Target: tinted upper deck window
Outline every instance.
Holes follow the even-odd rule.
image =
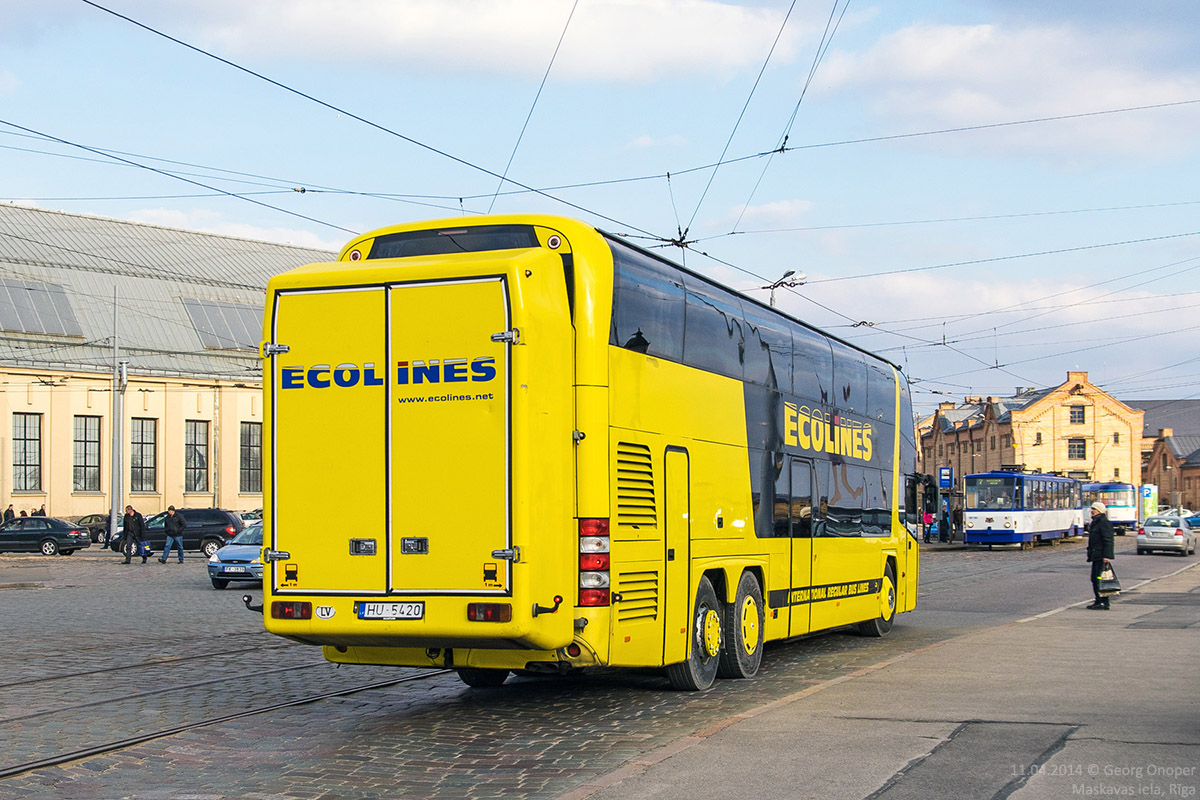
[[[681,273],[643,253],[612,243],[611,247],[614,259],[614,303],[611,342],[618,346],[678,362],[683,360],[683,344],[685,296]]]
[[[518,249],[536,248],[540,245],[532,225],[492,225],[468,227],[413,231],[383,235],[376,238],[369,254],[368,259],[395,258]]]
[[[688,274],[685,278],[686,296],[686,310],[684,344],[684,364],[739,379],[743,379],[744,339],[741,305],[734,296]]]

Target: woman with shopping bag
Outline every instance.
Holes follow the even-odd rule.
[[[1086,607],[1090,610],[1109,610],[1110,598],[1101,594],[1100,579],[1106,569],[1111,569],[1111,561],[1114,557],[1114,530],[1107,516],[1107,507],[1099,501],[1092,504],[1090,510],[1091,517],[1088,541],[1087,558],[1091,565],[1091,578],[1095,600],[1093,604]]]

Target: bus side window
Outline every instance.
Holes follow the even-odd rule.
[[[613,325],[610,342],[620,347],[682,363],[685,297],[678,274],[645,255],[613,245],[614,262]]]
[[[791,481],[791,537],[796,538],[809,538],[812,534],[812,482],[811,467],[809,463],[797,460],[792,460],[791,468],[792,472]]]
[[[771,538],[777,535],[775,529],[775,503],[776,487],[780,474],[784,472],[782,455],[769,451],[752,448],[749,452],[752,487],[752,499],[754,510],[755,535],[759,538]]]
[[[807,329],[795,329],[792,343],[794,392],[801,397],[825,405],[834,405],[832,354],[829,343],[818,334]]]
[[[745,347],[741,304],[730,304],[729,299],[709,284],[690,275],[685,275],[686,301],[683,360],[686,365],[743,380],[743,355]]]
[[[788,537],[790,532],[791,487],[790,482],[790,470],[787,464],[781,464],[775,483],[773,510],[773,536],[781,538]]]
[[[836,341],[831,341],[834,364],[834,391],[833,404],[841,410],[863,416],[867,416],[867,373],[865,359],[862,353]]]

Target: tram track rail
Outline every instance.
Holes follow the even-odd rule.
[[[0,767],[0,780],[31,772],[109,753],[147,742],[178,735],[202,728],[234,721],[248,717],[373,690],[425,680],[453,673],[453,670],[441,669],[384,681],[379,681],[283,701],[189,723],[168,727],[19,764]],[[23,717],[0,720],[1,725],[30,718],[125,699],[117,698],[76,705],[56,711],[41,712]],[[274,671],[295,670],[319,665],[316,663],[283,668]],[[217,681],[206,681],[197,684],[211,683]]]

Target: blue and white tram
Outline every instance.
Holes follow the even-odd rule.
[[[1046,474],[999,471],[965,476],[964,541],[968,543],[995,544],[1019,543],[1023,549],[1031,549],[1036,542],[1057,540],[1065,536],[1079,536],[1083,529],[1084,519],[1081,483],[1075,479]]]
[[[1138,488],[1131,484],[1115,482],[1109,483],[1085,483],[1082,488],[1085,508],[1095,501],[1103,502],[1108,508],[1107,516],[1118,535],[1138,528],[1138,507],[1139,493]]]

